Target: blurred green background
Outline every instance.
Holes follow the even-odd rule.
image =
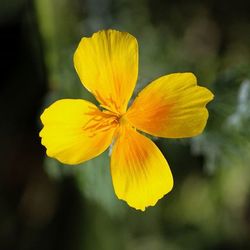
[[[7,250],[69,250],[149,250],[250,249],[250,14],[250,2],[242,0],[169,1],[157,0],[0,0],[1,60],[0,136],[1,140],[0,169],[0,250]],[[214,101],[208,105],[210,116],[205,132],[196,138],[175,140],[154,138],[155,142],[167,158],[174,176],[175,183],[174,190],[152,207],[143,212],[136,211],[115,197],[110,177],[108,153],[81,165],[73,167],[62,165],[55,160],[46,158],[44,149],[40,144],[39,131],[41,127],[39,117],[45,107],[60,98],[82,98],[94,101],[93,97],[83,88],[73,67],[72,56],[82,36],[89,36],[96,30],[113,28],[131,33],[138,39],[140,50],[139,79],[134,96],[150,81],[166,73],[192,71],[197,75],[200,84],[212,90],[215,95]]]

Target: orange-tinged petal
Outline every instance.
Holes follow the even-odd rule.
[[[132,207],[144,211],[146,207],[155,205],[157,201],[170,191],[173,185],[173,180],[171,172],[167,162],[162,154],[155,144],[149,139],[134,130],[134,129],[124,126],[118,130],[120,130],[112,151],[111,162],[111,171],[114,189],[118,198],[124,200]]]
[[[42,144],[46,147],[48,156],[55,158],[63,163],[70,164],[77,164],[90,159],[100,154],[111,144],[115,128],[117,124],[116,117],[102,112],[93,104],[85,100],[71,99],[64,99],[55,102],[45,110],[41,116],[41,120],[44,126],[39,135],[42,139]]]
[[[74,65],[82,83],[89,91],[93,93],[99,102],[106,108],[115,112],[125,113],[127,105],[135,86],[138,73],[138,46],[136,38],[128,33],[114,30],[107,30],[95,33],[89,38],[83,37],[74,55]]]
[[[206,124],[208,117],[208,112],[205,106],[209,101],[213,99],[213,95],[207,88],[198,86],[197,87],[196,78],[192,73],[176,73],[174,74],[166,75],[154,81],[141,91],[128,111],[126,115],[131,124],[140,130],[155,136],[171,138],[181,138],[195,136],[202,132]]]

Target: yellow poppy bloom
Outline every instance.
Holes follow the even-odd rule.
[[[100,104],[100,108],[86,100],[74,99],[66,99],[58,100],[46,109],[41,116],[41,120],[44,126],[40,133],[42,143],[46,148],[47,155],[67,164],[78,164],[97,156],[103,152],[112,144],[111,165],[111,172],[114,189],[118,198],[126,201],[130,206],[144,211],[146,207],[155,205],[158,200],[171,191],[173,184],[173,178],[168,164],[161,152],[153,142],[138,131],[142,131],[158,137],[179,138],[195,136],[202,132],[208,119],[208,112],[205,106],[213,98],[213,94],[206,88],[197,86],[196,77],[191,73],[176,73],[164,76],[152,82],[142,90],[128,109],[127,107],[136,83],[138,74],[138,46],[136,38],[128,33],[113,30],[95,32],[91,38],[83,37],[75,52],[74,57],[74,66],[84,87],[93,94]]]

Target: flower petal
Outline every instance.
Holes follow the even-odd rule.
[[[170,191],[173,185],[173,180],[171,172],[167,162],[162,154],[155,144],[151,140],[140,134],[131,128],[122,128],[120,131],[112,151],[111,162],[111,171],[114,189],[118,198],[124,200],[132,207],[144,211],[146,207],[155,205],[157,201]]]
[[[42,113],[41,120],[44,126],[39,135],[42,137],[42,143],[47,149],[47,155],[55,158],[63,163],[70,164],[77,164],[90,159],[100,154],[111,144],[115,128],[117,123],[114,116],[108,115],[102,112],[93,104],[84,100],[63,99],[55,102]]]
[[[74,55],[74,62],[75,68],[83,84],[89,91],[93,93],[99,102],[106,108],[115,112],[125,113],[128,102],[134,89],[138,73],[138,46],[136,38],[128,33],[114,30],[108,30],[95,33],[89,38],[83,37]]]
[[[191,73],[176,73],[174,74],[166,75],[154,81],[142,90],[137,97],[127,113],[127,119],[138,129],[155,136],[171,138],[181,138],[195,136],[202,132],[206,124],[208,117],[208,112],[206,108],[206,104],[213,99],[213,95],[207,88],[203,87],[197,86],[196,81],[196,77]]]

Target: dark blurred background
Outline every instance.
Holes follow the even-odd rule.
[[[250,13],[250,1],[238,0],[173,1],[151,0],[1,0],[0,5],[0,38],[1,73],[0,112],[1,116],[0,131],[1,144],[0,157],[0,250],[50,250],[55,249],[86,250],[149,250],[250,249]],[[203,134],[195,138],[175,140],[153,138],[167,159],[174,175],[175,185],[173,191],[144,213],[134,210],[115,197],[109,171],[109,157],[107,153],[86,163],[73,167],[62,165],[55,160],[46,158],[45,149],[41,146],[38,134],[41,127],[39,117],[45,107],[59,98],[82,98],[94,101],[93,97],[83,88],[73,67],[72,57],[75,49],[82,36],[89,36],[96,30],[113,28],[131,33],[138,39],[140,50],[139,81],[134,95],[150,81],[166,73],[191,71],[195,73],[201,85],[206,86],[214,92],[216,98],[208,107],[210,115],[207,127]]]

